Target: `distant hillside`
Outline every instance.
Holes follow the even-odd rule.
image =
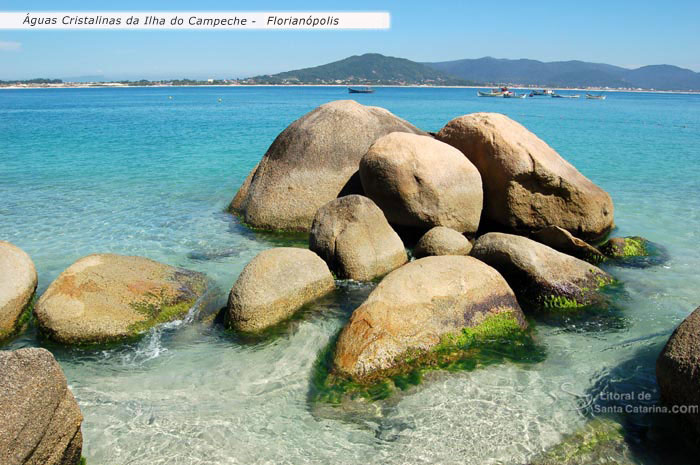
[[[632,70],[612,65],[577,61],[547,62],[525,59],[512,60],[486,57],[477,59],[468,59],[423,64],[458,78],[494,84],[519,84],[555,87],[592,87],[637,88],[664,90],[700,90],[700,73],[670,65],[653,65]]]
[[[328,64],[270,75],[258,76],[245,80],[250,83],[271,84],[313,84],[398,85],[405,84],[418,85],[422,84],[431,85],[469,85],[471,81],[453,77],[442,71],[426,65],[401,58],[390,57],[374,53],[370,53],[358,56],[353,56]]]

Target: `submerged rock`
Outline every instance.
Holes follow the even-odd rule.
[[[603,300],[598,291],[604,286],[613,283],[613,277],[595,266],[574,257],[562,253],[525,237],[500,233],[488,233],[478,238],[470,254],[497,269],[506,279],[521,300],[545,308],[575,308],[599,303]]]
[[[81,459],[82,443],[81,423],[83,419],[80,409],[67,385],[66,379],[59,365],[49,351],[33,347],[14,351],[0,351],[0,420],[2,424],[0,431],[0,462],[4,465],[77,465]]]
[[[436,138],[461,150],[479,170],[484,184],[484,207],[486,219],[517,233],[529,233],[551,226],[558,226],[585,240],[594,240],[602,237],[612,228],[614,212],[611,197],[582,174],[542,140],[521,125],[502,114],[490,113],[476,113],[452,119],[438,134]]]
[[[232,211],[242,215],[245,222],[254,227],[263,229],[309,231],[315,214],[321,206],[339,196],[341,192],[349,194],[358,189],[357,172],[360,160],[372,143],[381,136],[394,132],[424,133],[410,124],[382,108],[365,106],[351,100],[329,102],[313,110],[291,124],[277,137],[252,173],[247,178],[231,204]]]
[[[632,465],[636,463],[633,453],[625,441],[622,425],[610,419],[598,418],[588,421],[585,426],[579,430],[564,437],[562,441],[535,458],[529,465],[590,465],[594,464],[609,465]]]
[[[601,247],[601,251],[607,256],[611,258],[619,258],[640,257],[650,255],[647,249],[648,241],[640,236],[634,236],[632,237],[618,237],[612,238],[605,242]]]
[[[469,255],[472,245],[464,235],[450,228],[439,226],[431,229],[419,240],[414,250],[414,254],[416,258],[421,258],[427,256],[456,255]]]
[[[336,375],[362,383],[371,383],[391,375],[404,373],[424,364],[430,365],[439,362],[439,358],[457,356],[460,348],[466,347],[476,339],[487,338],[508,338],[522,331],[528,326],[511,288],[497,271],[474,258],[461,256],[423,257],[392,272],[384,278],[361,306],[354,311],[348,323],[339,335],[333,358],[333,370]]]
[[[478,229],[483,203],[483,195],[481,177],[475,166],[456,149],[430,137],[404,133],[393,133],[377,139],[360,162],[359,174],[365,193],[382,209],[390,223],[403,226],[414,227],[426,230],[435,226],[447,226],[460,232],[473,233]]]
[[[283,247],[266,250],[260,253],[246,265],[232,289],[229,298],[227,312],[227,322],[228,326],[241,331],[252,332],[260,331],[272,326],[290,317],[303,306],[332,291],[335,287],[334,279],[325,262],[312,251],[300,248]]]
[[[183,318],[207,289],[207,280],[203,274],[167,265],[141,257],[112,254],[94,254],[78,260],[59,275],[37,302],[35,312],[41,330],[51,338],[58,342],[69,344],[111,342],[135,336],[158,324]]]
[[[573,236],[570,232],[557,226],[551,226],[531,234],[533,239],[563,253],[567,254],[594,264],[598,264],[604,261],[606,257],[602,252],[595,247],[578,238]]]
[[[700,411],[696,410],[700,408],[700,307],[698,307],[676,328],[657,360],[656,367],[656,377],[660,389],[661,401],[668,406],[688,406],[697,411],[677,413],[678,417],[691,426],[691,431],[684,431],[693,443],[700,444]]]
[[[321,207],[314,218],[309,239],[309,248],[323,258],[339,278],[367,281],[383,275],[406,263],[408,259],[403,243],[398,235],[390,226],[381,210],[369,198],[358,195],[350,195],[332,201]]]
[[[8,242],[0,241],[0,341],[8,338],[19,331],[28,318],[32,301],[37,285],[37,273],[33,262],[29,256],[21,249]]]

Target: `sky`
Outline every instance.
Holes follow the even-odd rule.
[[[194,2],[181,1],[121,0],[117,3],[70,0],[33,1],[0,0],[0,11],[309,11],[388,11],[391,15],[391,30],[366,31],[189,31],[185,30],[137,31],[69,31],[0,30],[0,79],[61,78],[100,76],[109,79],[237,78],[284,71],[323,64],[353,55],[374,52],[421,61],[441,61],[488,56],[500,58],[527,58],[545,61],[578,60],[606,63],[632,68],[652,64],[670,64],[700,71],[700,1],[674,0],[670,2],[651,1],[589,0],[584,2],[538,1],[412,1],[264,1],[251,2],[202,0]]]

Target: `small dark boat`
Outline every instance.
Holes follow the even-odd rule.
[[[374,93],[374,89],[373,89],[369,87],[349,87],[348,90],[349,93],[360,93],[364,94],[369,93]]]

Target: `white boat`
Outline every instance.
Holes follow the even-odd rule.
[[[516,94],[511,92],[510,94],[504,94],[503,97],[506,98],[514,98],[523,99],[527,97],[529,95],[527,94]]]
[[[576,94],[577,95],[568,95],[556,94],[552,94],[551,97],[554,98],[567,98],[571,99],[576,98],[580,98],[580,95]]]
[[[586,94],[586,99],[603,100],[607,99],[605,95],[598,95]]]
[[[493,89],[489,92],[476,91],[479,97],[505,97],[508,95],[513,96],[513,92],[506,87],[500,87],[502,88]]]

